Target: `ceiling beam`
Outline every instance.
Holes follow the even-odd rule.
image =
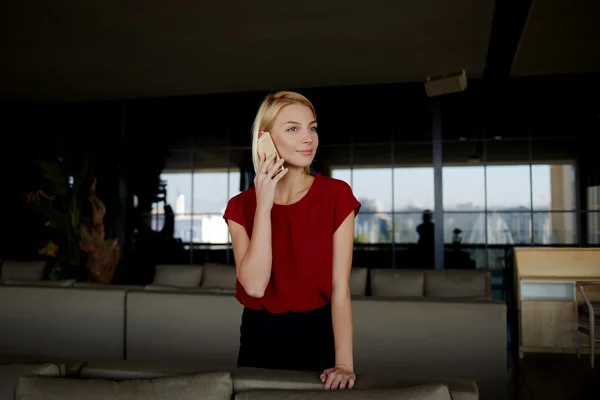
[[[532,6],[533,0],[496,0],[494,15],[487,56],[486,65],[484,72],[484,79],[502,79],[509,78],[512,64],[523,33],[530,10]]]

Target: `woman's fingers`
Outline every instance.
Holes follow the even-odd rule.
[[[281,159],[279,161],[272,163],[269,165],[268,170],[267,177],[272,178],[276,173],[281,168],[284,163],[284,161],[285,160]]]
[[[259,170],[258,172],[263,175],[268,174],[270,165],[272,165],[276,154],[274,153],[267,157],[265,153],[264,152],[262,157],[261,155],[261,161],[259,164]]]
[[[282,171],[273,178],[272,179],[274,184],[276,184],[285,176],[288,171],[288,168],[284,168]]]
[[[265,157],[266,156],[265,153],[263,153],[259,155],[259,163],[258,168],[257,175],[260,174],[263,169],[264,165]]]

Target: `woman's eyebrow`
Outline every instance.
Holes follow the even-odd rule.
[[[283,125],[290,124],[301,125],[301,123],[294,121],[289,121],[284,123],[283,124]],[[314,120],[307,125],[311,125],[317,123],[317,122],[318,121]]]

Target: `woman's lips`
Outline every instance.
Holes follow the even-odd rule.
[[[312,155],[313,151],[311,150],[302,150],[297,152],[299,152],[299,153],[303,155],[308,156]]]

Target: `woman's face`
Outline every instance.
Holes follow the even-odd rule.
[[[313,114],[310,108],[306,106],[298,104],[292,104],[281,109],[274,121],[271,131],[271,135],[279,154],[285,161],[287,165],[294,167],[306,167],[310,166],[314,158],[318,145],[317,123]]]

